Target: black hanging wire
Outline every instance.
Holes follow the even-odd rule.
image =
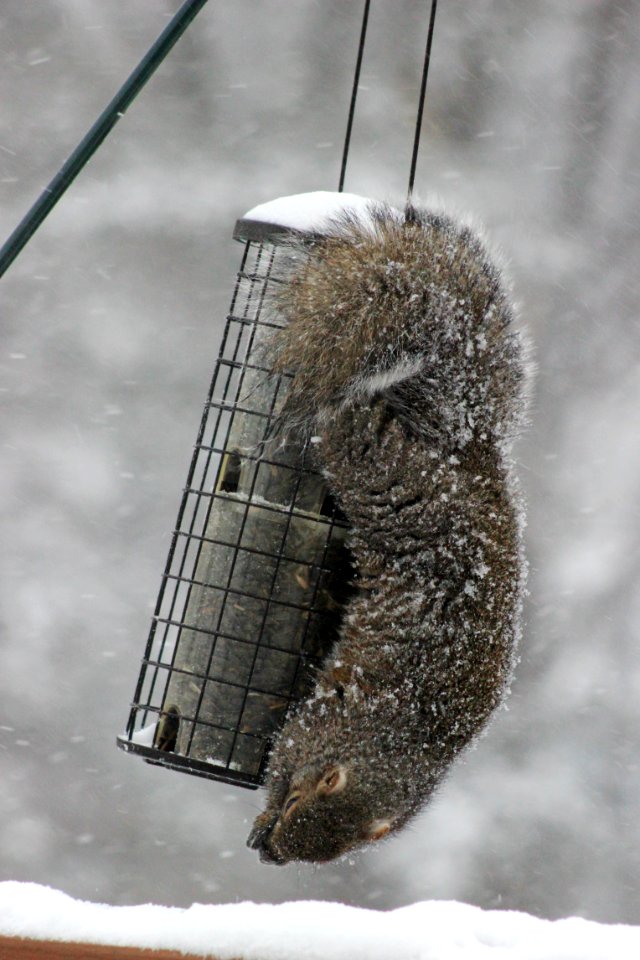
[[[343,192],[349,150],[358,89],[368,23],[370,4],[370,0],[365,0],[361,30],[354,74],[354,78],[350,103],[339,181],[338,192]]]
[[[7,240],[0,250],[0,278],[25,245],[132,102],[204,5],[208,0],[186,0],[150,49],[40,196]]]
[[[430,65],[437,7],[437,0],[431,0],[431,5],[427,38],[420,88],[407,195],[407,209],[411,209],[411,202],[415,182],[428,76]],[[368,24],[370,7],[370,0],[365,0],[351,96],[339,179],[338,192],[343,192],[358,90]]]
[[[424,63],[421,82],[414,140],[407,195],[407,208],[411,208],[411,203],[415,180],[425,100],[428,74],[430,64],[437,5],[437,0],[432,0]]]

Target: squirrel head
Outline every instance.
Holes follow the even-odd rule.
[[[371,818],[370,792],[356,770],[340,763],[330,765],[314,764],[302,768],[293,775],[286,791],[278,791],[281,801],[272,795],[267,811],[257,817],[247,845],[259,851],[261,862],[283,864],[292,861],[327,862],[367,843],[381,839],[394,828],[393,816]]]

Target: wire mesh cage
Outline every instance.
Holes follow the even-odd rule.
[[[347,528],[305,446],[293,440],[283,444],[271,430],[286,393],[290,378],[269,376],[262,357],[264,342],[278,326],[277,313],[267,307],[272,291],[281,282],[289,255],[282,245],[283,228],[255,221],[240,220],[233,235],[245,245],[220,352],[204,410],[134,696],[126,734],[118,739],[119,746],[156,764],[253,788],[262,782],[270,743],[291,705],[308,691],[315,666],[336,639],[340,611],[350,579],[349,557],[345,542]]]

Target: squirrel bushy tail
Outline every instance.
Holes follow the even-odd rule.
[[[462,447],[473,440],[501,441],[513,437],[522,419],[523,368],[519,338],[513,329],[513,316],[500,275],[481,240],[469,227],[459,226],[446,215],[411,209],[404,215],[384,204],[372,204],[368,219],[345,216],[319,244],[298,250],[302,265],[278,298],[278,309],[288,325],[273,341],[271,363],[275,372],[293,372],[294,381],[283,415],[284,422],[309,427],[322,414],[381,393],[408,429],[449,447]]]

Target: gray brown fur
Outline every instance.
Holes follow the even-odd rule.
[[[508,449],[522,419],[524,370],[520,340],[500,275],[477,236],[444,216],[411,211],[408,219],[387,207],[376,206],[367,222],[345,218],[327,238],[309,248],[293,249],[295,268],[276,305],[287,324],[269,346],[273,372],[294,374],[282,419],[282,429],[300,431],[311,439],[329,486],[351,525],[350,543],[361,588],[345,608],[339,641],[319,673],[316,688],[287,721],[274,746],[267,778],[267,808],[257,819],[248,842],[266,862],[325,861],[399,829],[422,808],[459,752],[478,735],[506,692],[519,630],[523,573],[519,515],[508,458]]]

